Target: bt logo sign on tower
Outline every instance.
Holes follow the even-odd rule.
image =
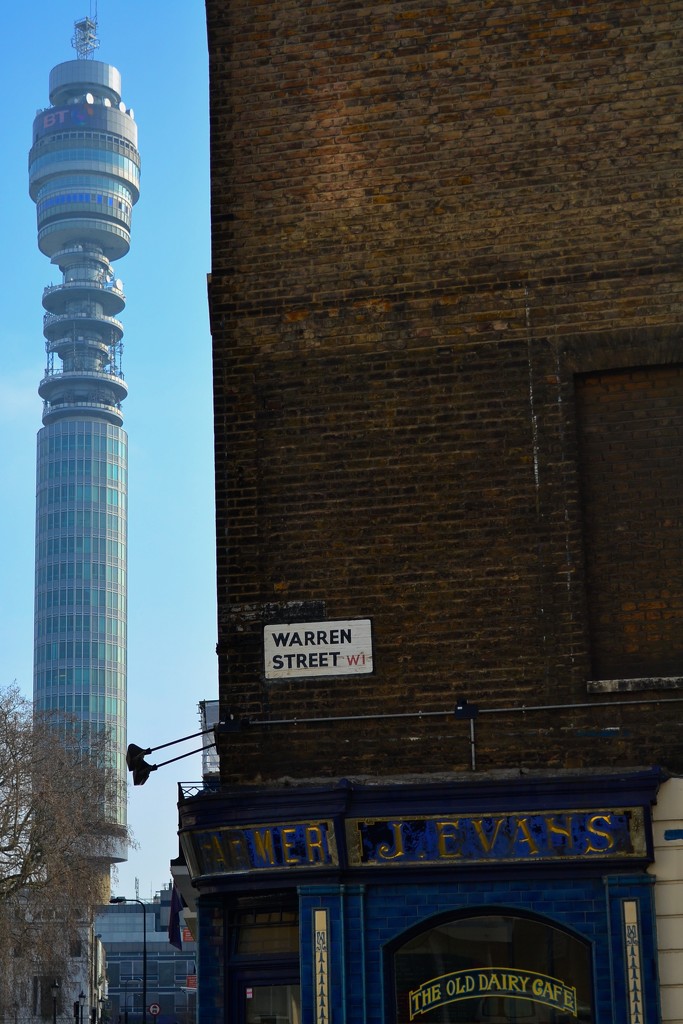
[[[264,651],[265,675],[267,679],[369,673],[373,671],[371,622],[368,618],[357,620],[315,622],[269,625],[264,627]]]

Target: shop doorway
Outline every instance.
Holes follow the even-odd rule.
[[[230,1019],[234,1024],[301,1024],[301,999],[299,979],[299,946],[298,909],[290,900],[271,895],[261,899],[239,900],[229,918],[228,939],[228,975]]]

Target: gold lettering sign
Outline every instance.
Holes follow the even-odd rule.
[[[353,819],[347,820],[346,827],[350,863],[359,866],[423,866],[428,863],[462,865],[485,862],[549,862],[555,859],[569,860],[646,859],[648,855],[643,807],[618,807],[609,809],[518,812],[430,817]]]
[[[577,1017],[577,997],[576,988],[567,984],[563,981],[540,973],[490,967],[455,972],[425,981],[416,989],[409,992],[410,1021],[438,1007],[469,999],[483,999],[501,996],[514,999],[524,999],[556,1009],[572,1016]]]
[[[213,830],[198,830],[184,833],[180,840],[196,875],[250,872],[283,869],[319,868],[339,864],[333,825],[331,820],[324,820],[224,827]]]
[[[488,863],[575,861],[647,861],[650,857],[646,837],[644,807],[612,807],[607,809],[485,813],[431,816],[350,818],[346,822],[348,862],[351,867],[420,867],[428,864],[458,866]],[[301,870],[331,867],[339,864],[333,820],[318,819],[188,830],[181,833],[182,848],[195,876],[279,870]]]

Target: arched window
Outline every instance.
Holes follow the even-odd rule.
[[[392,950],[394,1004],[396,1024],[568,1024],[594,1024],[591,955],[589,943],[543,919],[499,909],[435,922]]]

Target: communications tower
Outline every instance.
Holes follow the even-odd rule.
[[[111,265],[129,251],[132,209],[139,196],[140,161],[134,112],[122,101],[120,71],[91,57],[98,44],[95,19],[85,18],[76,23],[73,44],[78,58],[53,67],[49,80],[50,107],[36,112],[29,161],[29,191],[37,209],[38,246],[62,274],[60,283],[48,285],[43,292],[46,369],[38,389],[43,401],[43,426],[38,435],[37,472],[34,670],[34,702],[37,710],[57,711],[82,724],[86,731],[104,731],[109,738],[117,781],[115,805],[106,814],[116,824],[125,825],[127,558],[127,440],[120,406],[128,392],[121,367],[123,326],[118,318],[126,303],[122,285]]]

